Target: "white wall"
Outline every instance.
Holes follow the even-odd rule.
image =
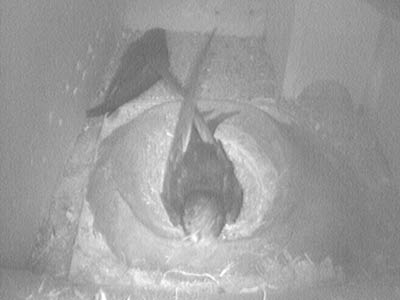
[[[349,89],[355,101],[359,103],[364,88],[376,42],[381,16],[376,10],[367,3],[356,0],[301,0],[296,1],[295,16],[289,51],[288,62],[286,66],[283,94],[287,97],[296,97],[306,85],[317,79],[337,79]]]
[[[400,22],[392,19],[385,19],[382,23],[384,34],[381,41],[379,52],[376,56],[376,62],[373,69],[372,78],[370,85],[373,89],[368,98],[368,105],[373,108],[373,113],[374,120],[378,128],[380,142],[382,143],[387,154],[399,187],[400,187],[400,93]]]

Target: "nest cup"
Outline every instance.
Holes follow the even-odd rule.
[[[180,106],[180,102],[169,102],[155,106],[143,112],[127,124],[112,132],[110,136],[102,142],[96,167],[91,176],[88,189],[88,200],[93,213],[95,226],[101,231],[111,249],[133,265],[139,260],[146,265],[164,269],[181,266],[200,272],[206,271],[211,273],[225,266],[253,247],[255,252],[267,242],[268,211],[273,204],[278,188],[278,181],[285,167],[285,145],[272,119],[268,114],[249,104],[224,101],[204,101],[199,102],[200,111],[214,110],[212,115],[222,112],[238,112],[234,116],[222,123],[218,128],[215,135],[222,143],[234,165],[236,174],[244,190],[244,203],[238,219],[235,224],[225,226],[220,238],[212,245],[205,247],[195,244],[188,245],[179,229],[172,226],[164,209],[160,197],[166,163]]]

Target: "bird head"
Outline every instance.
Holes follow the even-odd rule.
[[[196,243],[202,240],[213,240],[219,236],[225,224],[225,215],[223,205],[223,200],[222,195],[209,191],[200,191],[202,190],[192,192],[186,197],[182,219],[182,227],[187,237],[192,241]]]

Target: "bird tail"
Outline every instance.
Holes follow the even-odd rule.
[[[216,31],[216,28],[214,28],[202,49],[201,50],[197,55],[193,65],[191,66],[189,74],[189,77],[185,85],[186,94],[185,95],[186,100],[190,100],[193,101],[195,96],[196,91],[199,84],[198,84],[203,65],[207,57],[208,51],[210,47],[211,43]]]
[[[172,143],[172,149],[176,149],[179,144],[180,153],[184,153],[188,145],[193,124],[195,121],[196,126],[202,128],[199,131],[203,140],[210,142],[213,142],[213,136],[204,119],[197,109],[196,100],[196,93],[201,72],[213,37],[216,31],[214,28],[206,43],[197,55],[193,65],[191,66],[189,76],[184,87],[178,86],[177,85],[173,86],[184,98],[183,102],[179,111],[178,120],[175,130],[174,139]],[[164,77],[169,85],[174,85],[174,82],[168,80],[168,76]]]

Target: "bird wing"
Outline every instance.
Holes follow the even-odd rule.
[[[164,181],[162,196],[164,206],[169,216],[171,221],[174,225],[179,224],[183,209],[184,202],[183,191],[179,191],[179,187],[182,187],[186,176],[185,164],[180,163],[191,139],[200,138],[202,143],[206,143],[215,147],[218,157],[224,167],[222,185],[223,200],[228,223],[234,223],[239,215],[243,201],[243,190],[235,175],[233,163],[229,159],[220,141],[215,139],[214,134],[218,125],[239,112],[221,113],[207,122],[197,108],[195,94],[200,74],[201,68],[206,56],[212,38],[216,30],[214,30],[203,48],[199,53],[191,70],[189,78],[185,87],[182,87],[177,79],[171,73],[167,68],[159,69],[160,74],[163,78],[173,89],[184,97],[184,100],[180,110],[173,141],[170,149]]]
[[[189,143],[192,132],[194,122],[199,122],[206,127],[206,134],[213,139],[212,135],[206,124],[205,120],[199,112],[196,105],[196,91],[202,67],[207,55],[210,44],[216,30],[214,29],[204,46],[198,54],[191,68],[189,78],[185,86],[183,88],[174,75],[170,72],[168,68],[157,68],[158,71],[168,85],[184,97],[178,116],[178,121],[176,125],[174,135],[168,157],[161,196],[165,208],[170,218],[172,224],[176,224],[180,222],[180,218],[184,202],[182,198],[182,194],[178,195],[178,182],[183,177],[183,167],[180,163]]]

